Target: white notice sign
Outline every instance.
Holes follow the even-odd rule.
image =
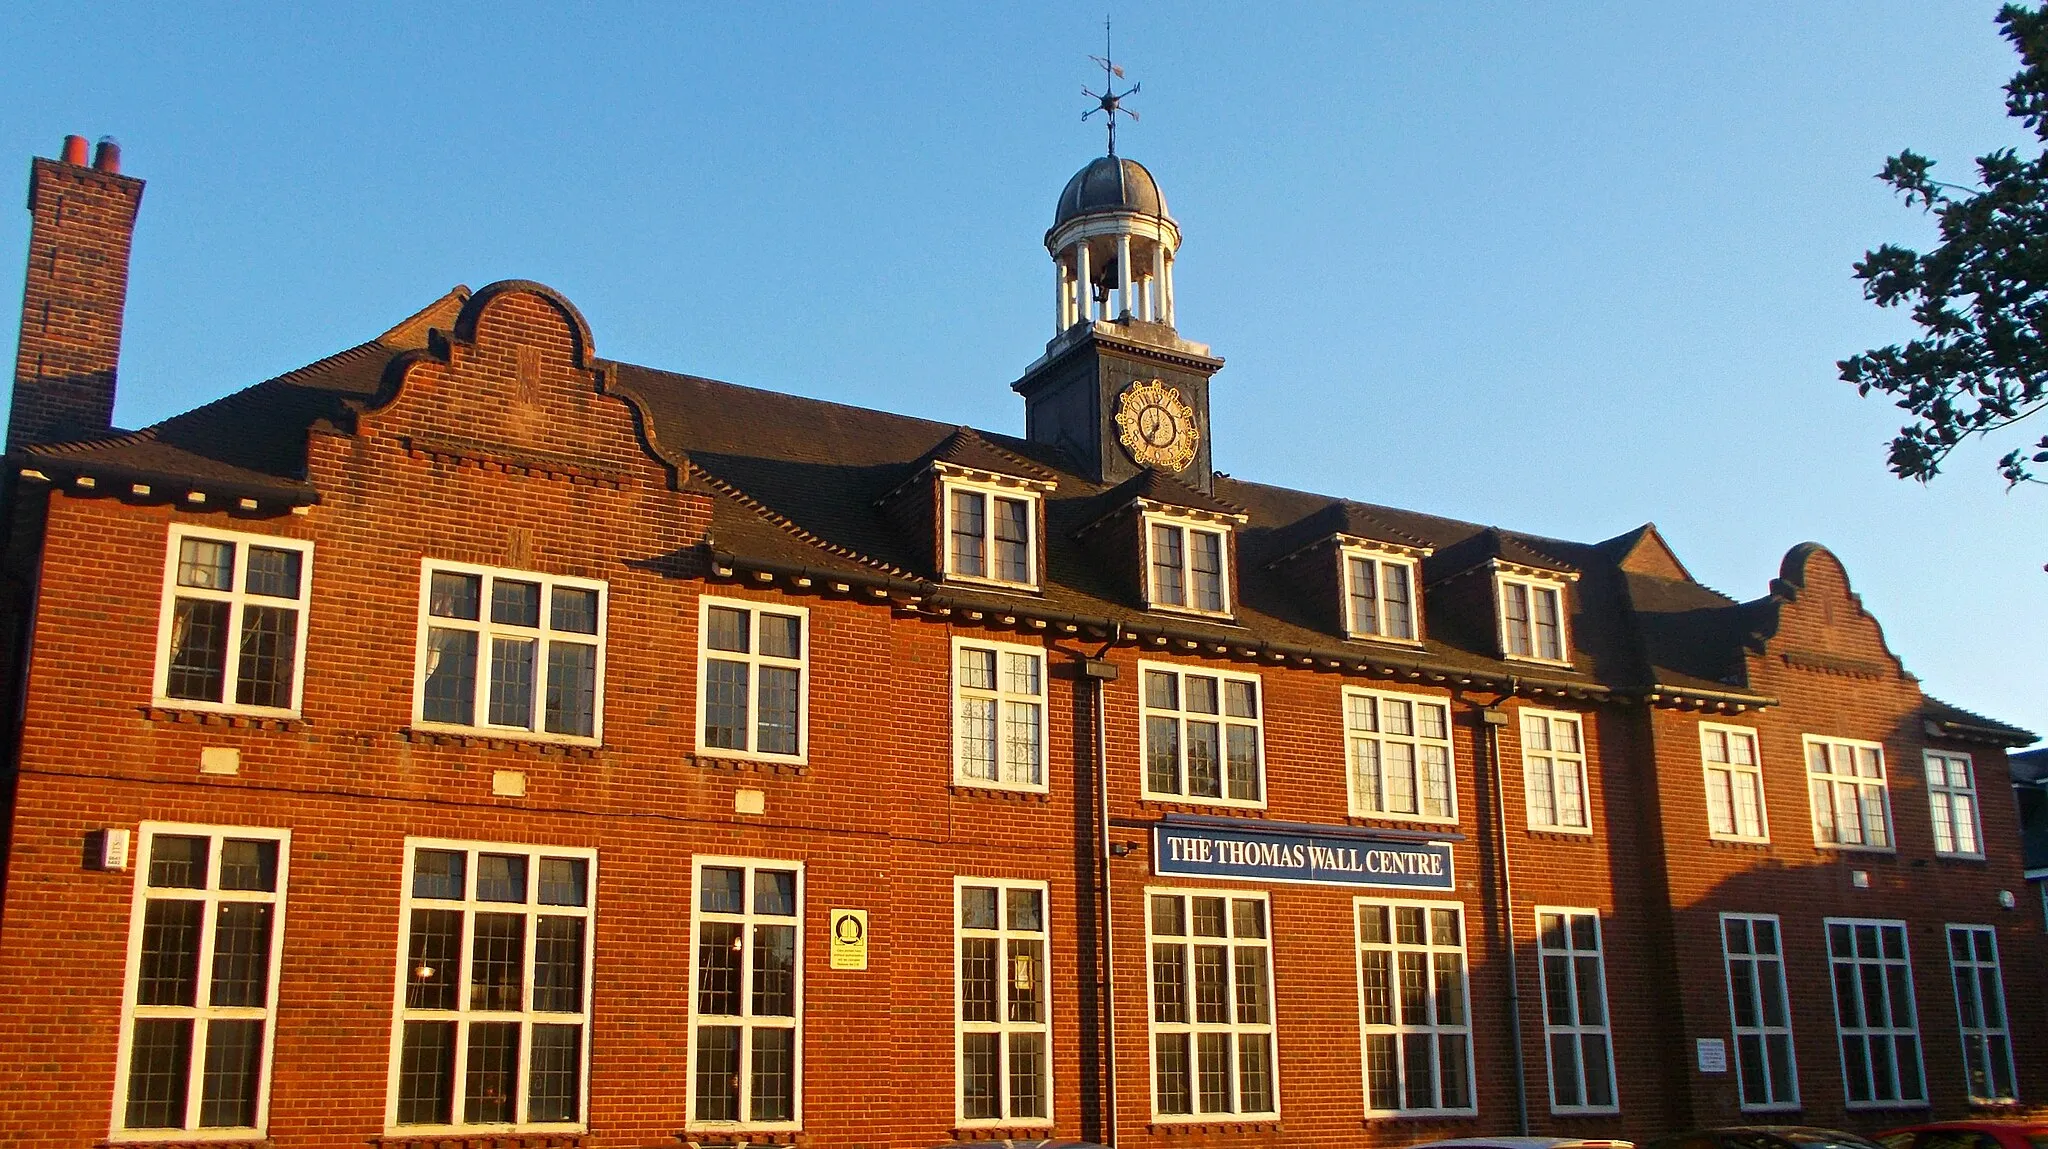
[[[1696,1040],[1696,1051],[1698,1071],[1703,1074],[1725,1074],[1728,1070],[1726,1047],[1725,1042],[1718,1038],[1702,1038]]]
[[[866,911],[853,909],[832,909],[830,913],[830,949],[829,968],[836,970],[854,970],[863,971],[868,969],[868,916]]]

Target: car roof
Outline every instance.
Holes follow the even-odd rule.
[[[1536,1136],[1504,1136],[1500,1137],[1472,1137],[1441,1140],[1418,1144],[1408,1149],[1568,1149],[1575,1146],[1600,1147],[1604,1149],[1634,1149],[1634,1143],[1626,1140],[1595,1138]]]
[[[2030,1116],[1997,1117],[1917,1123],[1890,1129],[1886,1133],[1934,1131],[2010,1130],[2039,1130],[2048,1127],[2048,1115]]]

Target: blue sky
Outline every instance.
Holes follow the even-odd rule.
[[[1911,331],[1861,299],[1849,265],[1880,241],[1926,242],[1931,228],[1872,178],[1886,156],[1910,145],[1960,181],[1975,154],[2021,140],[1998,90],[2016,64],[1991,24],[1995,3],[1307,5],[1117,4],[1118,55],[1143,87],[1120,149],[1154,170],[1187,237],[1175,278],[1181,331],[1228,358],[1214,397],[1215,465],[1236,475],[1563,537],[1598,540],[1654,520],[1698,579],[1742,599],[1763,593],[1787,547],[1811,538],[1835,548],[1896,651],[1937,696],[2048,733],[2041,655],[2048,645],[2048,491],[2004,492],[1985,449],[1963,452],[1932,486],[1901,483],[1882,468],[1900,414],[1834,380],[1836,359]],[[1104,6],[1059,2],[1024,5],[685,5],[259,6],[22,4],[0,11],[0,156],[52,155],[65,132],[119,137],[129,172],[149,180],[135,251],[117,422],[139,426],[370,336],[455,284],[534,278],[563,290],[591,319],[600,355],[1016,433],[1022,405],[1006,387],[1052,333],[1051,268],[1040,242],[1061,184],[1103,144],[1079,118]],[[22,273],[26,213],[0,231],[0,270]]]

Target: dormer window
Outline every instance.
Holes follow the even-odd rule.
[[[1347,633],[1349,637],[1413,642],[1419,640],[1417,579],[1414,559],[1348,548],[1342,552]]]
[[[1502,652],[1508,658],[1559,663],[1569,661],[1569,648],[1565,622],[1565,584],[1559,581],[1526,573],[1502,571],[1497,574]]]
[[[1037,495],[1021,492],[949,481],[944,484],[946,555],[946,575],[952,578],[1031,588],[1038,586],[1036,545]]]
[[[1227,614],[1231,609],[1227,558],[1228,530],[1155,515],[1146,516],[1148,605],[1208,614]]]

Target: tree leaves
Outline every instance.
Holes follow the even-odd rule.
[[[1889,445],[1888,467],[1901,477],[1926,482],[1938,474],[1947,455],[1968,438],[1995,434],[2048,407],[2048,151],[2025,159],[2008,147],[1977,158],[1977,188],[1945,183],[1934,178],[1935,161],[1908,150],[1889,158],[1878,176],[1907,203],[1935,216],[1941,243],[1924,253],[1889,243],[1869,251],[1853,266],[1866,298],[1883,308],[1906,306],[1923,335],[1908,342],[1867,351],[1838,362],[1840,377],[1866,396],[1879,391],[1914,418]],[[2021,56],[2022,68],[2006,86],[2008,112],[2048,144],[2048,13],[2008,3],[1996,18],[2002,33]],[[2048,464],[2048,435],[2034,447],[2011,450],[1997,462],[2008,485],[2043,482],[2031,464]]]

